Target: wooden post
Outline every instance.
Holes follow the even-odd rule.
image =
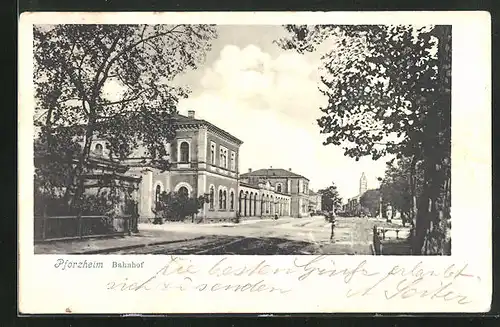
[[[46,225],[47,219],[45,211],[42,217],[42,240],[43,242],[46,238]]]

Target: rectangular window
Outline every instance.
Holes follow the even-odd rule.
[[[228,150],[225,148],[221,146],[220,149],[220,159],[219,166],[223,168],[228,168]]]
[[[234,151],[232,151],[231,154],[231,169],[232,171],[236,171],[236,155]]]
[[[215,165],[215,158],[216,148],[216,144],[213,142],[211,142],[210,155],[210,161],[212,165]]]

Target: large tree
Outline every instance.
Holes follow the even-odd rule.
[[[185,71],[196,68],[210,48],[210,42],[216,35],[215,27],[206,25],[94,25],[63,24],[59,25],[35,25],[34,30],[34,76],[36,103],[36,124],[39,130],[39,143],[44,146],[45,163],[51,162],[53,168],[44,170],[52,172],[59,161],[63,167],[69,165],[64,161],[69,155],[78,162],[69,173],[69,181],[66,185],[67,195],[72,193],[73,204],[83,195],[83,181],[80,177],[85,171],[88,163],[92,141],[97,135],[107,140],[110,152],[114,158],[124,158],[141,143],[146,148],[153,163],[168,170],[168,150],[166,146],[175,136],[174,120],[178,99],[187,96],[187,89],[175,86],[173,79]]]
[[[328,103],[321,110],[322,114],[318,121],[321,132],[326,135],[325,145],[331,144],[343,147],[346,155],[358,159],[363,156],[371,156],[375,161],[387,155],[410,158],[410,171],[414,189],[415,167],[421,162],[424,174],[424,185],[422,194],[412,206],[418,209],[414,217],[416,224],[413,242],[413,253],[442,253],[445,222],[449,216],[449,198],[451,130],[450,82],[451,62],[451,26],[428,26],[419,28],[412,26],[361,25],[339,26],[328,25],[308,26],[289,25],[284,28],[289,32],[289,36],[277,42],[285,49],[294,49],[301,53],[316,50],[318,45],[330,43],[329,50],[323,57],[320,91],[327,97]]]
[[[331,183],[333,184],[328,187],[323,189],[321,189],[317,192],[321,195],[322,201],[321,206],[323,210],[327,211],[331,211],[335,209],[338,210],[341,206],[342,202],[342,198],[340,196],[336,186],[335,183]]]

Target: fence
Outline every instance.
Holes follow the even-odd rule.
[[[41,241],[71,239],[81,239],[91,237],[118,235],[122,235],[129,232],[131,216],[110,217],[104,216],[34,216],[34,241]]]
[[[373,247],[372,251],[374,255],[411,255],[411,246],[410,241],[408,235],[404,235],[404,233],[410,230],[406,228],[381,227],[373,226],[373,241],[372,243]],[[391,232],[391,234],[395,234],[396,238],[386,238],[388,232]]]

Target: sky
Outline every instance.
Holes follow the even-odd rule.
[[[322,114],[319,109],[325,100],[318,90],[320,52],[306,55],[301,55],[293,51],[282,51],[273,41],[284,35],[284,29],[280,26],[218,26],[218,38],[212,43],[212,49],[207,55],[206,62],[196,70],[187,73],[179,79],[182,84],[188,85],[192,92],[189,97],[179,102],[179,112],[186,115],[188,110],[194,110],[197,118],[204,119],[224,129],[244,142],[240,149],[240,172],[246,172],[250,167],[254,170],[271,167],[289,169],[308,178],[311,189],[317,190],[335,183],[343,200],[358,195],[360,175],[365,171],[368,181],[368,189],[380,186],[377,177],[383,177],[385,166],[385,159],[374,161],[367,157],[357,162],[352,158],[344,157],[342,148],[331,145],[323,146],[326,135],[321,135],[316,121]]]

